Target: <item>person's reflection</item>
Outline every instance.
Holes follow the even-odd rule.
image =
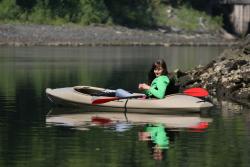
[[[148,144],[152,152],[152,155],[155,160],[163,160],[164,156],[165,158],[165,153],[166,151],[169,147],[169,138],[166,131],[165,132],[165,128],[163,124],[147,124],[144,132],[139,132],[139,140],[142,141],[148,141]]]

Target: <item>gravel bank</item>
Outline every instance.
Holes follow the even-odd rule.
[[[94,45],[160,45],[164,46],[181,45],[199,46],[200,45],[208,46],[215,45],[236,45],[238,41],[231,39],[226,39],[224,33],[213,33],[201,32],[185,33],[181,31],[177,30],[164,29],[152,30],[147,30],[131,29],[123,27],[116,26],[112,27],[104,26],[86,26],[84,27],[71,25],[69,26],[62,26],[40,25],[23,25],[5,24],[0,26],[0,45],[26,46],[39,45],[55,46],[66,45],[71,46]]]

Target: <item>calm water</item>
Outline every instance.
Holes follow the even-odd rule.
[[[77,166],[154,166],[250,166],[250,110],[243,106],[225,101],[215,101],[216,106],[210,111],[201,115],[176,115],[166,116],[129,114],[127,120],[122,113],[112,114],[108,113],[84,112],[84,108],[80,109],[53,108],[45,96],[45,88],[49,87],[53,88],[80,85],[87,85],[110,88],[122,88],[135,91],[139,82],[146,81],[147,72],[154,60],[158,58],[163,58],[167,60],[169,71],[176,69],[186,70],[200,64],[206,64],[222,52],[224,48],[213,47],[88,47],[0,47],[0,69],[1,73],[0,86],[0,166],[58,166],[62,167]],[[145,136],[149,133],[149,129],[156,131],[162,139],[150,141]],[[205,126],[201,129],[196,129],[199,123]]]

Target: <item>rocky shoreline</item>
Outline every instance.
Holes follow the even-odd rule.
[[[0,45],[21,46],[32,46],[36,45],[57,46],[80,46],[89,45],[93,46],[100,45],[148,45],[171,46],[175,45],[179,46],[183,45],[192,46],[213,46],[224,45],[229,46],[238,44],[238,40],[234,39],[234,37],[222,30],[219,32],[208,32],[199,30],[192,32],[185,32],[181,30],[165,27],[152,30],[130,29],[125,27],[115,26],[92,25],[83,27],[74,25],[57,26],[47,25],[7,24],[2,24],[0,27]]]
[[[211,95],[215,96],[220,99],[230,99],[245,105],[250,106],[250,35],[248,35],[245,40],[239,46],[227,49],[221,54],[221,56],[212,61],[204,67],[197,67],[190,71],[184,73],[180,72],[177,73],[179,78],[179,83],[182,89],[189,87],[201,87],[205,88],[209,91]]]

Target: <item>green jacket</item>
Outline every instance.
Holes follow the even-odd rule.
[[[164,98],[165,96],[166,89],[169,84],[169,79],[166,75],[162,75],[158,77],[153,80],[152,82],[149,90],[146,90],[145,94],[150,97],[151,96],[153,96],[160,99]]]

